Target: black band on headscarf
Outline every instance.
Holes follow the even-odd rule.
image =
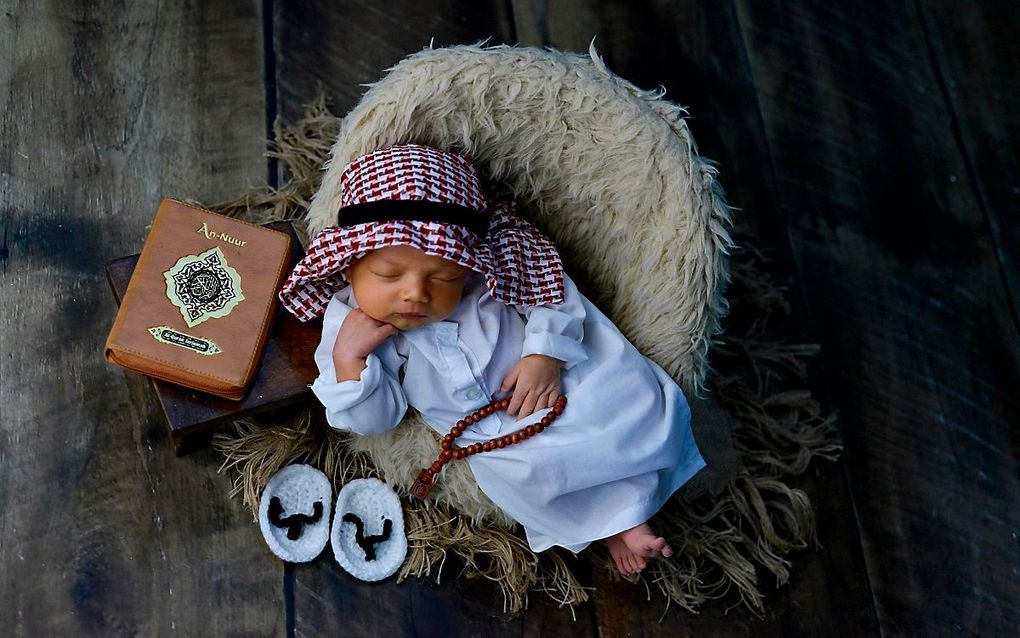
[[[347,227],[365,223],[398,220],[411,220],[431,222],[441,222],[463,226],[481,236],[486,234],[489,223],[488,215],[461,205],[423,200],[377,200],[377,201],[355,204],[339,208],[337,226]]]

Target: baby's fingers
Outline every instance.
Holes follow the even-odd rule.
[[[534,390],[525,385],[518,384],[514,390],[510,405],[507,412],[512,415],[517,414],[518,420],[535,411],[535,405],[538,395]]]
[[[519,420],[535,412],[536,405],[538,400],[538,394],[534,392],[529,392],[524,400],[519,414],[517,420]]]
[[[518,374],[519,374],[519,367],[515,366],[507,375],[501,384],[500,389],[501,392],[508,392],[516,386]]]
[[[510,404],[508,406],[506,412],[511,415],[516,414],[522,405],[526,395],[526,391],[522,389],[515,389],[511,398]]]
[[[559,395],[559,391],[551,391],[543,396],[543,400],[542,405],[545,408],[551,408],[555,406],[555,402]]]
[[[373,350],[389,337],[398,333],[398,329],[389,324],[383,323],[370,330],[370,339],[371,349]]]

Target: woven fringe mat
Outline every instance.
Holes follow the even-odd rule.
[[[732,255],[732,282],[727,292],[730,303],[726,332],[712,348],[713,369],[707,383],[712,396],[736,421],[733,436],[745,467],[718,494],[706,493],[688,502],[672,499],[650,523],[675,548],[672,560],[652,560],[642,573],[624,579],[661,591],[667,608],[673,602],[692,612],[707,600],[721,598],[735,589],[742,602],[756,614],[763,613],[763,598],[758,586],[759,568],[768,571],[780,585],[788,581],[789,552],[817,545],[812,505],[803,491],[789,487],[785,480],[804,472],[813,458],[836,459],[841,449],[831,416],[824,416],[806,388],[806,362],[820,350],[816,344],[793,344],[767,338],[766,323],[777,309],[790,313],[781,287],[766,274],[767,256],[750,245],[750,233],[738,225],[732,230],[739,247]],[[564,606],[587,602],[589,594],[569,568],[569,552],[557,549],[534,554],[519,531],[461,516],[445,505],[403,498],[409,553],[396,582],[411,576],[438,578],[449,551],[464,559],[463,576],[491,578],[503,589],[504,611],[512,614],[526,608],[529,591],[542,591]],[[241,496],[256,520],[260,494],[270,477],[286,464],[306,463],[322,469],[338,487],[355,478],[381,476],[366,455],[349,450],[350,435],[329,429],[319,406],[304,406],[287,422],[265,422],[252,418],[240,420],[214,438],[214,447],[227,457],[219,471],[238,470],[231,496]],[[256,186],[240,198],[208,208],[258,224],[279,220],[292,220],[303,242],[308,239],[302,217],[321,179],[321,167],[339,130],[339,119],[329,111],[321,94],[291,128],[275,127],[276,142],[267,156],[281,161],[288,179],[282,187]],[[585,553],[596,567],[607,569],[614,578],[621,578],[603,543],[593,543]],[[746,326],[734,326],[743,316]]]

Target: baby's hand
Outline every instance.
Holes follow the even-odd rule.
[[[339,329],[332,353],[338,381],[359,378],[361,371],[365,369],[367,356],[372,352],[388,337],[399,332],[394,326],[371,318],[359,308],[354,308],[344,319]]]
[[[503,381],[499,391],[506,393],[514,389],[513,396],[507,410],[508,414],[518,414],[518,421],[540,409],[553,407],[560,390],[560,371],[563,361],[546,355],[532,354],[524,357],[517,363]]]

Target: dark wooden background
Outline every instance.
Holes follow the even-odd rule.
[[[539,0],[128,2],[0,1],[0,626],[4,635],[239,634],[592,635],[1017,635],[1020,631],[1020,477],[1020,322],[1018,318],[1020,227],[1020,12],[1014,2],[892,2],[591,0],[555,3]],[[610,69],[645,89],[665,85],[667,98],[689,107],[691,128],[704,155],[719,162],[722,182],[740,219],[775,258],[775,271],[789,286],[791,335],[823,345],[811,382],[828,409],[838,412],[846,449],[840,464],[819,464],[801,484],[816,499],[823,550],[797,555],[787,587],[764,581],[769,609],[761,619],[727,601],[707,605],[698,616],[644,602],[645,592],[593,572],[594,601],[571,614],[537,595],[527,613],[507,621],[496,588],[445,573],[442,584],[364,585],[343,574],[327,552],[312,564],[287,567],[270,554],[249,514],[227,495],[231,482],[211,450],[178,461],[168,450],[159,412],[144,378],[104,364],[100,350],[117,309],[102,274],[105,261],[139,251],[157,204],[164,195],[218,202],[278,173],[262,155],[273,118],[294,122],[321,82],[335,113],[345,113],[385,68],[434,41],[435,47],[481,40],[584,52],[593,36]]]

